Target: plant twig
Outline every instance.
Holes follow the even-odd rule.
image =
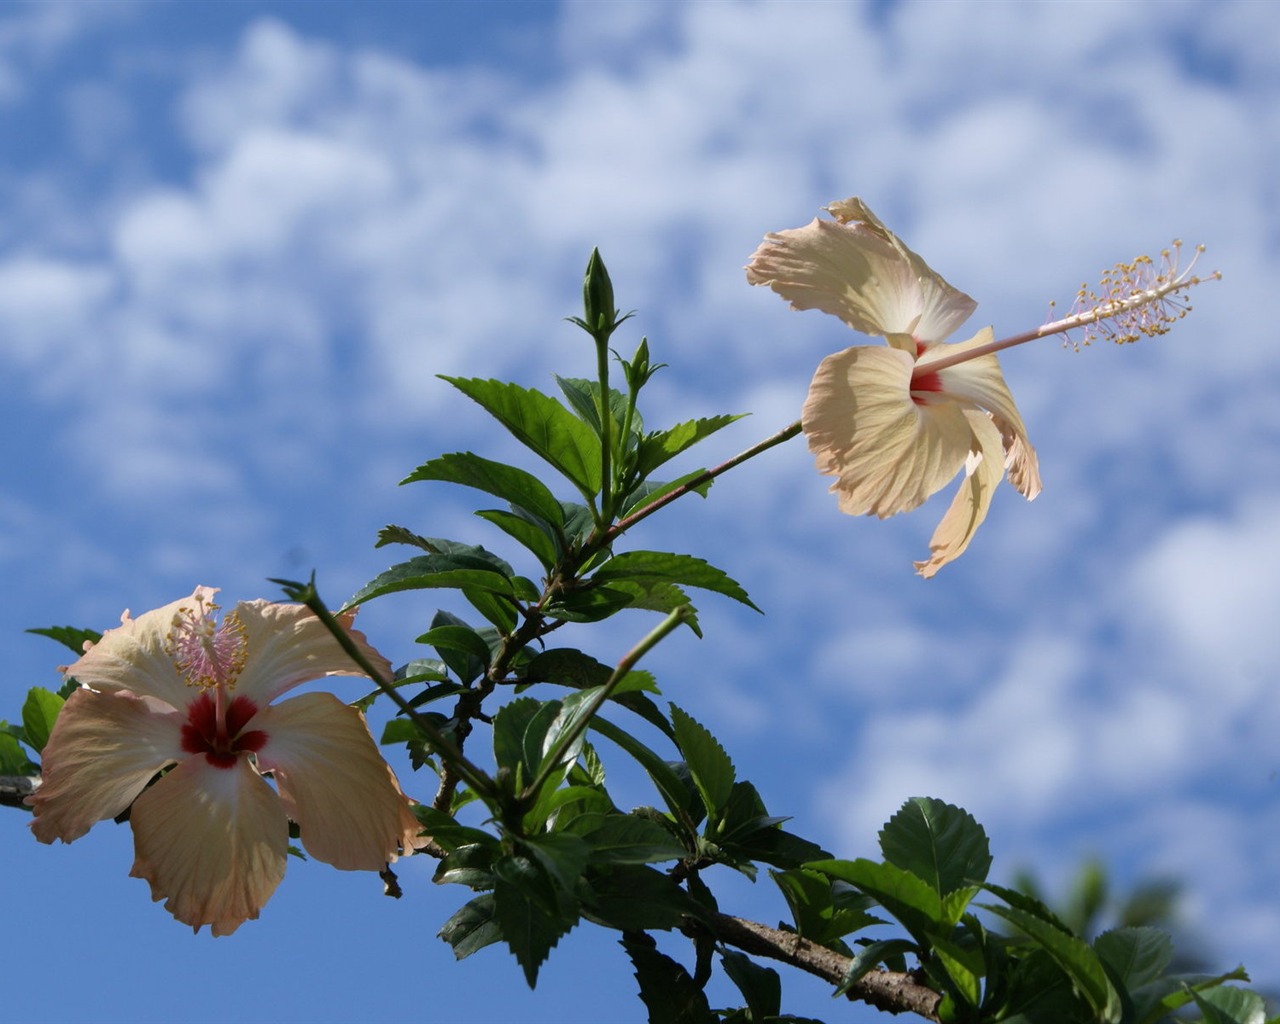
[[[558,737],[551,751],[545,755],[539,773],[520,795],[522,799],[535,800],[539,791],[571,747],[589,726],[591,720],[612,694],[620,682],[647,652],[691,616],[690,605],[681,605],[673,610],[620,660],[607,681],[602,685],[571,727]]]
[[[617,522],[602,535],[600,547],[606,546],[632,526],[684,495],[710,482],[725,472],[765,451],[798,435],[802,429],[801,421],[797,421],[714,468],[703,471],[679,487]]]
[[[838,985],[843,982],[851,962],[849,958],[794,933],[768,927],[753,921],[714,912],[710,918],[711,928],[716,938],[745,952],[774,959]],[[930,1021],[939,1021],[938,1010],[943,996],[920,982],[914,974],[875,969],[849,987],[846,997],[864,1002],[888,1013],[912,1012]]]
[[[25,798],[34,793],[41,783],[41,776],[18,776],[0,775],[0,805],[29,809],[24,803]]]
[[[481,797],[490,800],[496,798],[496,790],[489,776],[466,758],[458,747],[426,718],[418,714],[415,708],[397,691],[393,680],[386,679],[380,670],[368,660],[319,596],[313,578],[307,585],[280,579],[269,580],[282,586],[288,596],[307,606],[320,620],[352,659],[371,680],[380,687],[426,737],[446,764]]]

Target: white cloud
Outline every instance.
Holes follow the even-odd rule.
[[[1280,513],[1280,498],[1270,495],[1249,496],[1242,507],[1230,516],[1187,518],[1159,536],[1134,567],[1124,604],[1145,628],[1151,649],[1160,653],[1155,663],[1211,700],[1220,715],[1248,707],[1253,715],[1268,708],[1273,724],[1280,711],[1273,699],[1276,679],[1273,666],[1280,662],[1280,637],[1275,628],[1275,609],[1280,607],[1280,539],[1274,526]]]

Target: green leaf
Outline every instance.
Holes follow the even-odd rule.
[[[668,831],[656,822],[631,814],[588,813],[580,815],[567,825],[567,830],[582,837],[592,848],[592,864],[630,864],[634,865],[682,859],[689,852],[672,837]]]
[[[604,685],[612,674],[612,669],[578,650],[571,648],[546,650],[533,657],[526,667],[523,682],[528,685],[543,682],[580,689]],[[658,707],[638,689],[656,689],[649,674],[642,672],[631,672],[623,679],[611,695],[611,700],[639,715],[671,737],[674,731]]]
[[[390,593],[411,590],[444,588],[453,589],[472,588],[491,591],[509,598],[514,594],[508,565],[505,574],[495,567],[501,561],[482,549],[475,549],[485,554],[429,554],[416,557],[387,569],[357,591],[345,604],[346,609]]]
[[[494,865],[501,851],[499,844],[491,837],[486,834],[481,841],[459,845],[450,851],[437,866],[433,881],[439,884],[460,884],[475,889],[488,889],[494,885]]]
[[[1043,949],[1035,949],[1028,955],[1014,961],[1004,980],[1001,1019],[1002,1024],[1075,1024],[1092,1019],[1093,1015],[1078,995],[1069,977]]]
[[[96,644],[101,638],[101,633],[96,631],[67,626],[60,627],[33,628],[26,630],[26,632],[47,637],[60,643],[72,650],[78,657],[85,653],[85,643],[91,643]]]
[[[591,872],[583,899],[583,914],[589,919],[605,926],[625,931],[678,928],[687,916],[706,917],[703,909],[673,880],[663,872],[647,867],[635,865],[621,865]]]
[[[558,705],[558,712],[548,729],[543,742],[542,754],[544,760],[550,756],[554,746],[558,744],[563,736],[571,734],[581,728],[582,719],[590,713],[590,705],[600,696],[598,687],[575,692],[558,702],[551,702]],[[566,768],[577,759],[585,741],[585,731],[582,731],[560,756],[560,764]]]
[[[742,994],[747,1004],[751,1021],[763,1021],[777,1016],[781,1011],[781,982],[777,972],[757,964],[744,954],[726,948],[721,951],[721,962],[726,974]]]
[[[56,694],[42,687],[34,687],[29,690],[22,709],[24,735],[26,743],[38,752],[42,752],[59,713],[65,701]]]
[[[705,807],[710,821],[718,821],[732,794],[736,775],[732,761],[710,732],[672,703],[670,708],[676,743],[684,758],[691,776]]]
[[[601,423],[599,413],[599,382],[577,378],[563,378],[556,376],[556,382],[570,405],[580,418],[589,425],[598,437],[601,432]],[[610,388],[610,412],[614,425],[612,429],[616,435],[624,420],[628,401],[627,396],[612,388]],[[633,413],[633,430],[640,430],[638,413]]]
[[[411,809],[424,829],[439,846],[450,852],[462,846],[482,846],[488,842],[497,848],[498,840],[482,830],[459,824],[452,816],[429,805],[416,803]]]
[[[432,629],[417,638],[415,642],[433,647],[444,663],[458,678],[461,683],[468,684],[487,671],[492,658],[492,651],[489,643],[481,633],[456,616],[444,611],[438,611],[432,621]]]
[[[977,1007],[981,1000],[981,980],[985,973],[985,964],[982,950],[976,946],[964,946],[935,934],[931,938],[932,951],[945,972],[947,978],[956,993],[971,1007]]]
[[[743,417],[742,415],[722,415],[687,421],[666,430],[650,433],[639,442],[635,471],[638,478],[645,479],[661,465],[717,431]]]
[[[890,958],[917,952],[916,944],[904,939],[890,939],[874,941],[859,949],[852,958],[844,976],[834,994],[838,996],[847,992],[854,985],[873,970]]]
[[[648,1024],[718,1024],[718,1018],[711,1010],[704,992],[681,964],[658,952],[652,939],[646,935],[627,935],[620,941],[633,964],[641,998],[648,1010]]]
[[[562,907],[576,906],[576,900],[571,896],[586,866],[591,854],[591,847],[583,838],[568,832],[555,832],[532,836],[525,836],[520,845],[529,852],[551,881],[559,896],[557,904]]]
[[[995,895],[1009,905],[1032,915],[1062,931],[1072,934],[1072,929],[1059,918],[1050,908],[1037,898],[1014,889],[988,882],[981,887]]]
[[[699,638],[703,636],[697,618],[697,611],[684,591],[677,585],[654,578],[611,579],[610,590],[631,595],[627,608],[654,611],[665,615],[683,606],[688,611],[683,621]]]
[[[919,797],[907,800],[899,810],[884,826],[879,835],[881,849],[885,860],[911,872],[925,881],[941,896],[968,885],[980,884],[986,879],[992,860],[985,831],[967,811],[933,798]]]
[[[526,784],[531,780],[542,760],[543,743],[550,725],[560,710],[559,702],[543,702],[523,696],[499,709],[493,720],[493,743],[495,760],[499,768],[506,768],[512,771],[521,785]]]
[[[893,864],[873,862],[863,857],[856,860],[826,860],[811,862],[806,867],[847,882],[871,897],[904,926],[921,946],[927,946],[929,935],[945,925],[941,900],[934,889],[914,874]]]
[[[667,482],[645,481],[638,484],[630,491],[624,504],[623,516],[630,516],[659,500],[667,494],[680,488],[706,473],[706,469],[699,469]],[[690,489],[705,499],[714,482],[714,479],[709,479]]]
[[[574,783],[554,790],[549,785],[545,787],[539,799],[535,817],[553,830],[565,830],[566,823],[571,824],[584,815],[596,813],[618,813],[606,791],[596,786],[588,786],[574,780]],[[572,768],[567,774],[571,777],[579,774]]]
[[[558,402],[540,392],[501,381],[441,376],[448,382],[478,403],[497,419],[520,441],[568,478],[588,498],[600,492],[601,453],[599,439],[589,427]]]
[[[590,727],[616,744],[633,757],[646,771],[674,817],[683,823],[696,824],[702,817],[700,803],[683,783],[673,767],[638,740],[606,719],[598,715],[592,719]]]
[[[596,622],[610,617],[631,604],[635,594],[620,589],[591,585],[566,593],[547,605],[546,611],[549,616],[571,622]]]
[[[652,551],[629,551],[614,556],[592,576],[593,581],[606,582],[617,580],[653,578],[666,582],[705,589],[725,595],[759,612],[741,586],[721,570],[694,556]]]
[[[1075,986],[1104,1024],[1115,1024],[1121,1017],[1121,1001],[1098,956],[1085,942],[1034,914],[1014,907],[986,904],[983,908],[1012,923],[1034,942],[1045,950],[1072,980]]]
[[[1256,993],[1236,987],[1222,986],[1199,992],[1193,990],[1192,997],[1204,1016],[1204,1024],[1263,1024],[1266,1019],[1266,1006],[1261,996]]]
[[[1193,992],[1204,992],[1215,988],[1229,981],[1249,981],[1248,975],[1240,966],[1233,971],[1213,977],[1164,976],[1137,988],[1131,989],[1129,994],[1134,1005],[1133,1020],[1141,1024],[1155,1024],[1164,1020],[1174,1011],[1193,1001]]]
[[[549,880],[537,864],[526,856],[510,856],[495,864],[494,906],[495,917],[505,941],[520,965],[530,988],[535,988],[539,968],[562,936],[572,929],[577,919],[576,911],[568,913],[548,898]]]
[[[772,826],[761,828],[748,836],[731,844],[732,850],[749,859],[785,869],[797,868],[812,861],[829,857],[829,853],[817,844],[780,828]]]
[[[468,902],[445,922],[438,935],[451,945],[456,959],[461,960],[482,948],[501,940],[502,933],[495,919],[495,900],[493,894],[485,893]]]
[[[796,933],[817,943],[844,952],[848,949],[841,941],[844,936],[884,921],[867,912],[872,900],[848,885],[813,870],[804,868],[769,872],[782,892],[791,910]]]
[[[512,598],[495,593],[491,590],[463,586],[460,591],[467,600],[485,620],[493,625],[501,635],[509,635],[514,632],[518,623],[517,606]]]
[[[1160,977],[1172,959],[1174,948],[1170,935],[1150,927],[1132,927],[1109,930],[1098,937],[1093,944],[1095,952],[1126,988],[1133,989],[1146,984]]]
[[[0,775],[23,776],[36,773],[40,769],[29,758],[19,742],[18,738],[9,732],[0,728]]]
[[[431,539],[418,534],[406,527],[389,524],[380,529],[374,547],[379,548],[393,544],[400,544],[416,547],[435,554],[438,550],[433,544]]]
[[[564,517],[561,505],[548,488],[535,476],[519,468],[486,459],[469,452],[442,455],[425,463],[403,480],[401,484],[430,480],[455,483],[477,489],[509,502],[513,507],[522,509],[541,519],[555,529],[564,525]]]
[[[493,524],[513,538],[535,556],[546,570],[550,571],[557,562],[558,554],[554,534],[541,520],[520,511],[509,512],[501,510],[478,510],[475,515]]]

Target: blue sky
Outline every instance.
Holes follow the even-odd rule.
[[[570,325],[590,247],[600,245],[634,329],[670,367],[651,386],[651,423],[732,410],[754,414],[708,443],[699,459],[717,462],[794,420],[819,359],[858,340],[841,323],[746,286],[741,268],[764,232],[805,224],[826,202],[857,194],[952,283],[979,300],[971,330],[993,322],[998,337],[1033,327],[1111,264],[1183,238],[1226,278],[1193,293],[1194,314],[1166,338],[1072,354],[1051,340],[1007,353],[1002,365],[1040,455],[1045,492],[1030,505],[1004,487],[970,551],[928,583],[911,573],[950,494],[891,522],[843,517],[797,441],[717,483],[712,497],[639,529],[634,544],[702,554],[742,581],[767,617],[709,598],[700,602],[706,640],[676,637],[650,660],[666,695],[712,727],[773,810],[848,857],[872,852],[878,827],[906,797],[926,793],[966,805],[990,831],[998,870],[1036,862],[1052,885],[1094,853],[1126,880],[1166,873],[1188,880],[1188,922],[1224,968],[1243,960],[1261,983],[1280,986],[1280,705],[1274,667],[1280,660],[1280,358],[1269,313],[1280,263],[1280,75],[1272,53],[1280,15],[1267,3],[950,4],[44,3],[0,7],[0,376],[8,457],[0,468],[0,642],[8,660],[0,714],[14,714],[28,685],[56,685],[60,651],[24,628],[65,623],[101,628],[210,584],[229,601],[274,595],[265,577],[317,572],[323,592],[338,602],[390,562],[371,542],[385,522],[509,551],[447,486],[394,484],[428,456],[465,448],[529,464],[434,373],[486,374],[551,389],[551,373],[589,375],[593,355]],[[408,1014],[429,1020],[639,1020],[628,964],[609,933],[577,928],[530,995],[513,960],[493,948],[458,966],[434,933],[465,893],[430,885],[430,864],[404,865],[405,900],[381,899],[377,880],[295,861],[266,911],[229,940],[189,935],[129,877],[130,833],[106,823],[69,847],[40,848],[17,813],[2,815],[6,919],[32,965],[14,1019],[345,1021]],[[409,596],[366,608],[361,625],[393,661],[406,661],[435,603]],[[871,1019],[799,979],[784,979],[786,1008],[835,1020]],[[770,891],[728,879],[723,905],[772,923],[785,912]],[[588,642],[603,661],[618,656],[651,624],[639,613]]]

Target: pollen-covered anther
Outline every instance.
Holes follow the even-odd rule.
[[[248,652],[245,627],[236,612],[231,612],[219,622],[211,614],[219,608],[215,604],[198,601],[195,607],[183,605],[175,613],[165,643],[166,650],[179,674],[189,686],[207,688],[219,686],[231,690],[244,667]]]
[[[1185,291],[1203,280],[1191,272],[1205,247],[1199,244],[1190,263],[1185,269],[1180,268],[1181,240],[1174,240],[1172,247],[1163,250],[1158,268],[1152,257],[1142,255],[1127,263],[1118,263],[1104,273],[1096,291],[1086,283],[1081,286],[1069,316],[1057,329],[1067,331],[1077,327],[1083,328],[1083,338],[1079,342],[1067,334],[1067,342],[1078,350],[1100,337],[1121,344],[1132,342],[1143,336],[1154,337],[1165,333],[1192,309],[1185,297]],[[1208,279],[1220,279],[1221,274],[1216,271]]]

